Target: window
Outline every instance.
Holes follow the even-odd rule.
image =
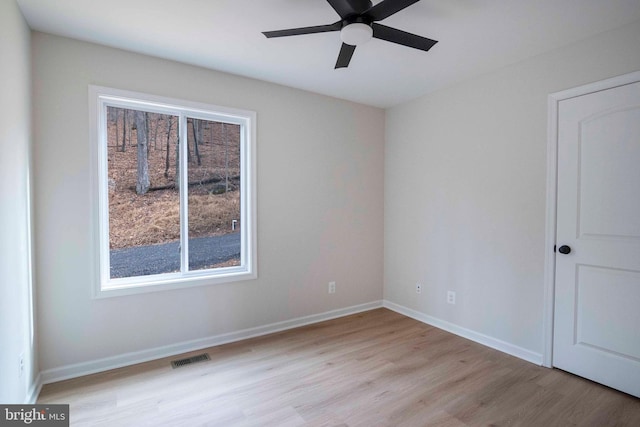
[[[251,279],[256,277],[255,184],[255,113],[90,85],[90,117],[95,184],[93,188],[98,200],[94,205],[96,259],[98,275],[96,296],[111,296],[156,290]]]

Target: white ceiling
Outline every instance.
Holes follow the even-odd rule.
[[[422,0],[380,23],[440,41],[428,53],[375,39],[357,48],[349,68],[333,70],[341,44],[339,32],[269,39],[261,35],[262,31],[327,24],[338,21],[339,17],[325,0],[17,0],[31,29],[97,43],[267,81],[380,107],[389,107],[460,81],[640,19],[640,0]]]

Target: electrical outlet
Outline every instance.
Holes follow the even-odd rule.
[[[331,294],[335,293],[336,291],[336,282],[334,281],[332,281],[328,283],[328,293]]]
[[[24,353],[21,353],[19,356],[19,377],[20,379],[23,375],[24,369]]]
[[[415,289],[416,293],[420,294],[422,290],[422,284],[420,283],[416,283],[416,287]]]
[[[453,291],[448,291],[447,294],[447,303],[455,305],[456,303],[456,293]]]

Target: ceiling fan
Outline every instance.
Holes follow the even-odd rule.
[[[419,1],[420,0],[384,0],[374,6],[370,0],[327,0],[331,7],[337,12],[341,19],[332,24],[262,32],[268,38],[341,31],[342,45],[335,65],[335,69],[348,67],[357,45],[361,44],[373,38],[384,40],[424,51],[428,51],[437,41],[376,23],[394,14]]]

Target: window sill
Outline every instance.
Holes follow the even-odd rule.
[[[257,278],[257,274],[253,272],[249,272],[244,269],[229,268],[229,271],[221,271],[214,274],[195,274],[192,276],[186,277],[177,272],[175,277],[166,274],[154,276],[149,276],[139,277],[132,279],[117,279],[96,288],[94,292],[93,298],[98,299],[155,292],[204,286],[243,281],[254,280]]]

